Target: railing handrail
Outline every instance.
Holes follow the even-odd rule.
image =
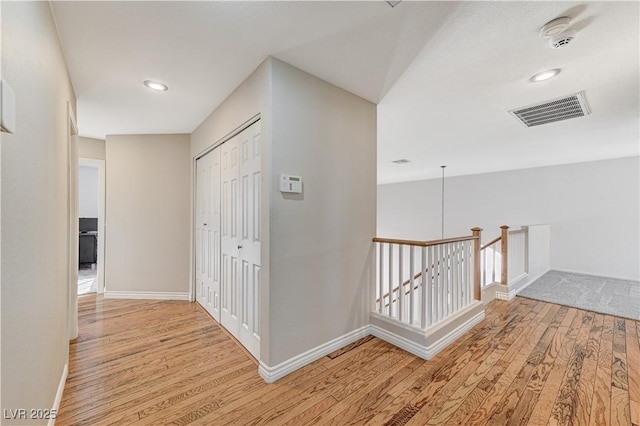
[[[481,250],[483,250],[493,245],[502,240],[502,236],[498,236],[493,240],[481,246]]]
[[[426,241],[406,240],[400,239],[391,239],[387,238],[375,237],[371,240],[374,242],[394,244],[408,245],[413,246],[426,247],[436,245],[440,245],[449,243],[466,241],[471,240],[478,239],[479,237],[471,235],[473,236],[467,236],[452,238],[436,240]]]

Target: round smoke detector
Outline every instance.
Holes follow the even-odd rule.
[[[570,23],[570,18],[566,17],[560,17],[546,23],[540,30],[541,37],[552,37],[561,33],[569,27]]]
[[[551,47],[558,49],[567,45],[575,38],[576,32],[571,30],[567,31],[564,31],[550,38],[549,42]]]

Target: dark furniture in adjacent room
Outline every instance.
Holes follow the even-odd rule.
[[[97,218],[79,218],[79,265],[93,264],[97,262],[97,235],[98,233]]]

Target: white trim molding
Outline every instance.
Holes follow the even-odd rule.
[[[109,299],[130,299],[163,300],[171,300],[190,301],[190,292],[141,292],[119,291],[111,291],[105,290],[104,294],[104,298]]]
[[[268,366],[261,361],[258,370],[261,377],[268,383],[273,383],[283,377],[343,347],[371,334],[369,325],[366,325],[342,336],[320,345],[305,352],[289,359],[273,367]]]
[[[556,268],[547,270],[545,273],[549,271],[554,271],[568,273],[573,274],[590,276],[600,278],[611,278],[624,281],[631,281],[636,282],[640,281],[636,278],[623,277],[619,276],[609,275],[598,274],[564,269],[554,269]]]
[[[63,394],[68,374],[68,364],[65,364],[62,373],[59,384],[53,404],[52,408],[52,412],[59,413],[59,408]],[[48,426],[55,426],[55,415],[54,418],[50,418],[48,422]]]
[[[432,358],[479,323],[486,317],[483,309],[462,322],[462,323],[428,345],[422,345],[398,334],[392,332],[374,324],[369,324],[309,350],[272,367],[268,366],[261,360],[258,370],[261,377],[268,383],[273,383],[283,377],[331,353],[368,335],[372,335],[388,342],[414,355],[427,360]],[[477,309],[482,306],[482,302],[476,302],[455,317],[462,318],[465,312],[471,314],[472,310]],[[448,326],[444,324],[426,331],[435,333],[443,330]],[[416,333],[416,329],[398,323],[401,327],[406,329],[412,333]]]
[[[404,337],[388,331],[376,325],[372,325],[370,334],[404,350],[414,355],[424,359],[429,359],[426,347]]]
[[[372,323],[370,334],[428,361],[479,323],[483,321],[485,317],[484,309],[467,319],[455,328],[436,340],[432,343],[423,345],[385,329]],[[447,324],[443,324],[439,329],[445,328]],[[428,335],[424,337],[428,340]]]
[[[516,290],[512,290],[508,292],[498,291],[495,292],[495,298],[500,300],[509,301],[516,297]]]
[[[507,287],[508,291],[507,292],[501,291],[496,291],[496,298],[500,300],[510,301],[510,300],[514,299],[517,294],[524,289],[534,282],[547,272],[550,270],[548,269],[540,273],[535,276],[531,276],[528,274],[524,276],[515,283],[511,284]]]

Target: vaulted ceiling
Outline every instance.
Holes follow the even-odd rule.
[[[191,133],[269,54],[378,104],[378,177],[379,183],[435,177],[440,174],[440,165],[446,165],[449,176],[639,155],[640,123],[639,2],[433,2],[405,1],[392,8],[385,1],[327,2],[205,2],[78,2],[56,1],[51,4],[78,103],[78,126],[82,136],[102,138],[110,134]],[[509,110],[584,90],[592,115],[528,129],[508,114]],[[571,29],[577,31],[573,42],[555,50],[539,34],[540,26],[558,16],[572,17]],[[537,72],[560,67],[560,75],[546,82],[532,83],[528,79]],[[148,79],[164,81],[170,90],[156,94],[141,84]],[[411,162],[400,165],[391,161],[405,158]]]

